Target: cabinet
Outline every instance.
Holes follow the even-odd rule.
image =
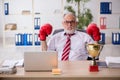
[[[2,12],[3,16],[2,16],[3,36],[3,45],[6,46],[40,46],[40,42],[38,38],[38,36],[39,30],[41,25],[46,23],[50,23],[53,27],[55,29],[59,26],[61,26],[62,15],[63,5],[62,0],[2,0],[2,7],[3,5]],[[5,10],[8,8],[8,14],[5,14]],[[26,39],[32,43],[29,44],[26,40]],[[55,4],[53,6],[53,2],[57,4]],[[19,41],[23,41],[21,43]],[[7,2],[7,6],[6,4]],[[5,7],[6,5],[7,7]],[[36,42],[37,40],[37,44]],[[16,43],[18,42],[20,43]]]
[[[120,1],[118,0],[113,0],[115,1],[111,0],[107,1],[109,0],[99,0],[99,9],[100,9],[98,18],[99,20],[98,19],[100,26],[101,29],[102,26],[101,25],[105,25],[106,27],[106,29],[120,29],[120,7],[119,3]]]
[[[101,26],[100,24],[102,23],[103,25],[103,19],[100,23],[100,19],[101,17],[105,19],[104,22],[105,27],[106,25],[106,29],[100,29],[102,33],[105,33],[105,43],[107,44],[105,44],[103,49],[100,55],[100,59],[103,59],[101,60],[105,59],[106,56],[120,56],[120,48],[119,50],[120,46],[120,4],[119,6],[120,1],[118,0],[108,0],[110,1],[106,0],[99,0],[99,9],[100,9],[100,5],[101,2],[106,3],[106,2],[110,4],[110,10],[112,11],[107,13],[109,14],[100,14],[100,10],[99,11],[98,16],[98,23],[100,28]],[[118,34],[114,36],[114,39],[111,38],[113,38],[112,33]]]
[[[99,10],[100,8],[99,13],[98,20],[99,22],[98,23],[101,30],[101,32],[105,33],[106,37],[106,43],[108,44],[112,44],[113,40],[112,42],[112,37],[113,37],[112,33],[118,34],[116,39],[119,44],[120,42],[120,7],[119,3],[120,1],[118,0],[113,0],[115,1],[111,0],[107,1],[109,0],[100,0],[99,3]],[[116,35],[114,38],[115,40]]]

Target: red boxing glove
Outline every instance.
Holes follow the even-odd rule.
[[[41,26],[39,33],[39,36],[41,41],[45,41],[47,36],[51,34],[52,30],[52,25],[48,24],[43,24],[45,25]]]
[[[96,24],[94,23],[90,23],[92,24],[89,24],[86,30],[86,31],[95,41],[99,41],[100,39],[100,31]]]

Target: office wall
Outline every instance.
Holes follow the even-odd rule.
[[[2,0],[0,0],[0,38],[1,38],[3,34],[2,21]]]
[[[61,13],[62,14],[61,9],[63,9],[63,7],[65,0],[63,0],[63,2],[62,4],[62,0],[57,0],[59,1],[53,0],[34,0],[36,5],[33,6],[36,7],[43,7],[41,8],[36,8],[35,11],[39,11],[46,12],[46,13],[44,16],[41,12],[42,17],[41,15],[41,24],[43,24],[47,22],[53,23],[52,24],[54,27],[54,29],[61,28],[62,24],[61,25],[62,15],[56,15],[59,13]],[[94,17],[93,22],[97,23],[99,26],[99,19],[100,15],[99,8],[100,4],[98,4],[102,1],[112,2],[112,10],[113,14],[109,15],[108,16],[107,23],[107,27],[110,28],[119,28],[120,24],[119,26],[119,22],[118,18],[119,20],[120,10],[120,4],[119,6],[120,0],[92,0],[86,4],[87,7],[91,9],[93,16]],[[3,30],[2,21],[3,21],[2,16],[2,10],[4,10],[2,4],[3,6],[2,1],[3,0],[0,0],[0,36],[1,38],[3,34]],[[18,2],[21,2],[18,0],[14,0],[15,2],[11,4],[13,4],[13,8],[11,5],[12,10],[11,8],[11,12],[19,12],[23,6],[20,7],[20,6],[16,8],[15,6],[19,6],[14,4],[18,3],[16,4],[20,3],[18,4],[21,5],[23,4]],[[53,11],[52,12],[56,12],[57,13],[55,15],[51,15],[51,14],[51,10],[55,10]],[[30,4],[29,4],[28,5],[27,9],[30,9],[28,8],[32,9],[32,7],[29,7],[29,5],[31,4],[31,0],[30,1]],[[54,1],[58,2],[55,4],[57,5],[51,5],[54,4]],[[24,23],[24,21],[21,21],[23,24],[21,25],[25,26],[23,25]],[[42,5],[42,3],[44,3],[47,5]],[[47,12],[47,11],[50,13],[49,15]],[[48,7],[48,10],[45,8]],[[20,25],[19,22],[18,25]],[[53,7],[56,6],[58,7]],[[11,21],[12,23],[12,20]]]

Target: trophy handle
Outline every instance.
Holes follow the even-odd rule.
[[[100,53],[102,50],[104,45],[99,44],[101,45],[100,48],[99,53],[97,57],[99,58],[100,54]]]

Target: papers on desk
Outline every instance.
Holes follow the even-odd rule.
[[[22,60],[17,60],[17,62],[16,66],[23,67],[24,61],[24,59],[20,59]]]
[[[25,60],[21,59],[19,60],[6,60],[2,63],[2,67],[15,66],[21,66],[22,68],[24,61]]]
[[[17,70],[16,66],[23,66],[23,59],[19,60],[7,60],[3,61],[2,65],[0,67],[0,74],[12,74],[17,72]]]
[[[106,63],[109,68],[120,68],[120,57],[106,57],[105,59]]]

